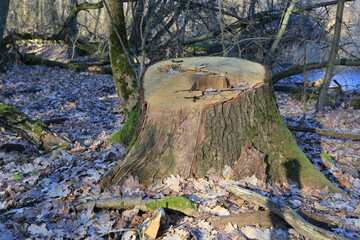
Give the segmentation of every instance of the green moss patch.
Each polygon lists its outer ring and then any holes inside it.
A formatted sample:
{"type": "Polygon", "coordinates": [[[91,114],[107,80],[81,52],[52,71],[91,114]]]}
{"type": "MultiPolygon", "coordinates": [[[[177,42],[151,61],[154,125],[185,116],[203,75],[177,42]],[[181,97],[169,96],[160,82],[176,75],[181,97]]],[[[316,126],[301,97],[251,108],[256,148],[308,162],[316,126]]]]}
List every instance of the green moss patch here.
{"type": "Polygon", "coordinates": [[[331,156],[326,153],[321,153],[320,155],[321,159],[324,159],[330,162],[330,163],[334,164],[334,162],[331,157],[331,156]]]}
{"type": "Polygon", "coordinates": [[[193,52],[195,52],[197,51],[210,53],[217,52],[222,49],[221,43],[217,42],[211,42],[207,43],[201,43],[193,44],[189,46],[188,47],[189,50],[193,52]]]}
{"type": "Polygon", "coordinates": [[[193,202],[190,200],[184,197],[176,196],[170,196],[166,197],[162,200],[155,200],[145,204],[146,207],[150,210],[154,211],[160,208],[169,209],[182,212],[183,213],[190,216],[194,215],[196,212],[196,208],[193,202]]]}
{"type": "Polygon", "coordinates": [[[136,128],[140,112],[139,107],[135,107],[131,113],[130,113],[128,118],[123,128],[111,135],[112,136],[108,139],[111,141],[123,144],[128,145],[128,151],[130,150],[136,139],[136,128]]]}
{"type": "Polygon", "coordinates": [[[355,110],[359,110],[360,108],[360,98],[358,98],[354,99],[355,100],[351,103],[351,107],[355,108],[353,109],[355,110]]]}
{"type": "Polygon", "coordinates": [[[12,108],[4,104],[0,104],[0,113],[3,114],[7,112],[12,109],[12,108]]]}

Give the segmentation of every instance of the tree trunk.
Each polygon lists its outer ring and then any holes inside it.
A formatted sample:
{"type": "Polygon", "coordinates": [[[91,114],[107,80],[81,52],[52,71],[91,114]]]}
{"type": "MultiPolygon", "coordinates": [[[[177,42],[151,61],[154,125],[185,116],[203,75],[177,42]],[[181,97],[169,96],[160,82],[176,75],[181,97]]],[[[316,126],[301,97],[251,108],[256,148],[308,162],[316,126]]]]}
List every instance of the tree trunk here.
{"type": "Polygon", "coordinates": [[[282,37],[285,32],[289,20],[292,12],[297,2],[297,0],[292,0],[289,6],[283,16],[283,19],[281,23],[281,26],[279,30],[276,35],[274,42],[273,42],[269,53],[265,62],[266,65],[270,65],[275,56],[274,56],[278,46],[282,37]]]}
{"type": "Polygon", "coordinates": [[[76,18],[78,13],[83,10],[94,9],[99,9],[103,7],[103,3],[104,2],[100,1],[96,3],[94,3],[84,2],[80,4],[78,4],[75,2],[70,10],[70,12],[65,21],[64,25],[60,31],[54,36],[54,39],[63,40],[67,37],[66,36],[73,27],[74,22],[77,22],[76,18]]]}
{"type": "Polygon", "coordinates": [[[334,36],[333,43],[331,47],[329,60],[329,64],[327,68],[324,80],[322,85],[320,91],[317,103],[317,111],[319,112],[323,112],[327,94],[333,75],[333,69],[334,71],[336,57],[340,40],[343,13],[345,2],[345,0],[339,0],[336,14],[336,18],[334,36]]]}
{"type": "Polygon", "coordinates": [[[62,138],[58,136],[53,132],[43,123],[39,121],[35,121],[25,114],[4,104],[0,104],[0,127],[4,127],[4,128],[14,132],[36,146],[43,150],[50,150],[56,147],[69,147],[69,142],[62,138]]]}
{"type": "Polygon", "coordinates": [[[110,171],[102,183],[103,187],[120,184],[128,174],[139,177],[140,181],[155,180],[173,174],[178,174],[184,177],[197,176],[204,176],[211,172],[222,172],[226,165],[233,167],[237,178],[243,178],[254,175],[267,180],[271,179],[286,182],[296,182],[300,187],[323,188],[327,186],[331,191],[340,191],[315,168],[300,149],[285,124],[276,104],[268,70],[259,64],[242,59],[215,57],[202,57],[200,58],[186,58],[160,62],[152,66],[146,71],[143,79],[144,97],[144,110],[143,115],[140,119],[141,125],[137,140],[124,161],[110,171]],[[248,159],[263,159],[264,163],[245,162],[248,159]],[[247,154],[252,154],[251,158],[247,158],[247,154]]]}
{"type": "MultiPolygon", "coordinates": [[[[1,44],[4,32],[4,28],[6,24],[6,22],[9,6],[9,0],[0,0],[0,7],[1,5],[0,12],[0,47],[1,45],[1,44]]],[[[0,48],[0,72],[5,72],[6,70],[5,60],[3,54],[1,47],[0,48]]]]}
{"type": "Polygon", "coordinates": [[[110,26],[111,26],[110,33],[110,59],[114,77],[115,87],[125,116],[127,116],[133,111],[137,104],[139,99],[138,85],[135,72],[133,68],[129,62],[126,53],[128,47],[126,31],[126,26],[124,17],[123,6],[123,2],[116,0],[107,0],[108,5],[109,9],[113,22],[110,26]],[[119,33],[121,40],[117,34],[119,33]],[[125,50],[122,45],[126,48],[125,50]]]}

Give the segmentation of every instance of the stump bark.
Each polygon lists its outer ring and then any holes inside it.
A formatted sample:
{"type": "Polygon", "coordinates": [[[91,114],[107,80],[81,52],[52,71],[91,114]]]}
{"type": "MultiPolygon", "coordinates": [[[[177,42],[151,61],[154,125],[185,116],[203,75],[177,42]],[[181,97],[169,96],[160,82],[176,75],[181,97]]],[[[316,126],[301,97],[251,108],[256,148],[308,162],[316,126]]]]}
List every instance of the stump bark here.
{"type": "Polygon", "coordinates": [[[138,176],[141,183],[149,180],[153,181],[162,177],[177,174],[184,177],[196,176],[200,177],[214,171],[221,173],[226,165],[234,168],[237,172],[234,177],[241,178],[245,177],[243,172],[255,172],[241,169],[242,165],[248,168],[252,164],[242,164],[243,159],[242,150],[251,146],[263,154],[255,153],[251,159],[256,159],[258,155],[266,164],[266,171],[261,167],[266,180],[272,179],[284,182],[295,182],[301,187],[323,188],[327,187],[334,192],[340,191],[314,167],[297,145],[291,133],[286,126],[276,104],[269,71],[260,64],[241,59],[218,57],[199,57],[163,61],[151,66],[146,72],[143,79],[143,104],[144,109],[140,123],[138,138],[125,159],[112,169],[103,180],[103,187],[120,184],[127,175],[138,176]]]}

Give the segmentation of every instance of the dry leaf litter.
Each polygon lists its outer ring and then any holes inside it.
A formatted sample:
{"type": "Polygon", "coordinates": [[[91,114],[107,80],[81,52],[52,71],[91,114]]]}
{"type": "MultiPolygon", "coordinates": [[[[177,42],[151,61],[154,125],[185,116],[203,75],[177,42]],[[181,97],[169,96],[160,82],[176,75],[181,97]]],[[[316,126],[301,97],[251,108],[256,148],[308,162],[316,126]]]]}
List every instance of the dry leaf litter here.
{"type": "MultiPolygon", "coordinates": [[[[130,176],[122,186],[117,186],[104,192],[100,192],[99,181],[108,170],[124,157],[126,150],[125,146],[107,141],[109,135],[122,126],[122,115],[117,105],[119,104],[111,75],[96,75],[86,72],[78,73],[61,69],[36,66],[15,65],[5,74],[0,74],[0,101],[18,109],[38,120],[48,121],[52,130],[73,142],[72,149],[65,151],[54,151],[49,155],[45,155],[16,135],[3,129],[0,130],[0,143],[22,144],[25,148],[24,152],[0,152],[0,239],[139,239],[139,230],[144,222],[151,217],[153,213],[147,213],[134,209],[123,211],[108,209],[90,209],[80,212],[75,211],[74,206],[83,202],[117,196],[141,196],[145,198],[159,199],[171,195],[185,196],[195,203],[199,211],[197,216],[191,217],[171,212],[167,213],[167,221],[163,222],[158,233],[158,239],[305,239],[291,227],[282,225],[265,228],[258,225],[238,228],[236,224],[228,224],[216,229],[209,220],[213,216],[227,216],[233,214],[258,210],[258,206],[229,194],[223,186],[234,183],[251,188],[259,193],[286,204],[296,210],[301,209],[317,212],[323,212],[341,219],[339,225],[328,229],[350,239],[360,239],[360,205],[358,200],[360,192],[359,172],[360,166],[360,145],[358,141],[340,139],[309,133],[297,132],[293,133],[301,148],[319,169],[343,189],[355,198],[351,201],[347,200],[339,194],[330,194],[323,190],[313,193],[305,189],[301,191],[293,185],[264,184],[254,178],[238,181],[231,180],[232,173],[230,167],[224,167],[223,176],[211,175],[204,179],[187,179],[177,176],[167,177],[149,187],[145,187],[139,183],[137,178],[130,176]],[[327,152],[332,158],[335,164],[326,165],[319,155],[327,152]]],[[[360,134],[360,111],[352,108],[331,110],[320,118],[314,118],[314,102],[309,102],[308,116],[305,122],[309,126],[360,134]]],[[[296,124],[302,116],[302,104],[287,94],[277,94],[277,99],[280,109],[287,123],[296,124]]]]}

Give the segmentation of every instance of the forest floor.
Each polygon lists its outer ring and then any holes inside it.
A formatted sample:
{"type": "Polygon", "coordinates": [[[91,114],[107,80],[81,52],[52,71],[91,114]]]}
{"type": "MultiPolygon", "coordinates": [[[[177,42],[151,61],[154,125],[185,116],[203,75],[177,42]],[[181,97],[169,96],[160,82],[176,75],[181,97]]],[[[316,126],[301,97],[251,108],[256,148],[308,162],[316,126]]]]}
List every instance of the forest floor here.
{"type": "MultiPolygon", "coordinates": [[[[211,224],[211,216],[226,216],[241,212],[260,210],[258,206],[229,194],[224,188],[225,184],[234,183],[248,187],[275,200],[291,206],[294,210],[305,209],[315,213],[325,213],[334,217],[340,223],[336,226],[328,226],[327,229],[349,239],[360,239],[360,145],[359,141],[341,139],[309,133],[293,132],[295,139],[311,161],[330,179],[352,196],[355,200],[347,200],[340,194],[331,194],[325,191],[311,192],[306,190],[300,191],[294,185],[264,184],[252,178],[236,182],[230,179],[231,168],[225,168],[222,176],[210,176],[205,179],[184,179],[178,176],[171,176],[149,187],[139,184],[137,178],[131,176],[121,185],[105,191],[100,191],[99,180],[108,170],[124,157],[126,150],[125,146],[107,141],[108,137],[116,130],[122,127],[122,115],[118,108],[119,103],[114,88],[112,76],[76,72],[40,66],[15,65],[5,74],[0,74],[0,101],[26,113],[35,119],[47,122],[52,130],[73,142],[71,149],[62,151],[56,150],[45,156],[36,148],[11,132],[0,128],[0,147],[6,143],[20,144],[25,148],[10,152],[0,148],[0,239],[135,239],[142,224],[151,214],[135,209],[122,211],[110,209],[90,209],[80,212],[75,211],[75,205],[90,200],[108,198],[116,196],[140,196],[144,198],[160,199],[166,196],[184,196],[192,200],[198,208],[199,214],[193,217],[171,212],[167,213],[167,221],[160,226],[159,239],[305,239],[296,230],[280,222],[271,227],[251,226],[240,227],[235,224],[222,225],[218,228],[211,224]],[[330,155],[334,163],[329,166],[320,156],[321,152],[330,155]]],[[[315,101],[311,99],[308,103],[308,114],[305,122],[306,126],[330,129],[340,132],[360,134],[360,110],[342,107],[330,109],[322,116],[315,116],[315,101]]],[[[288,94],[276,94],[280,110],[288,124],[298,125],[303,112],[303,105],[288,94]]]]}

